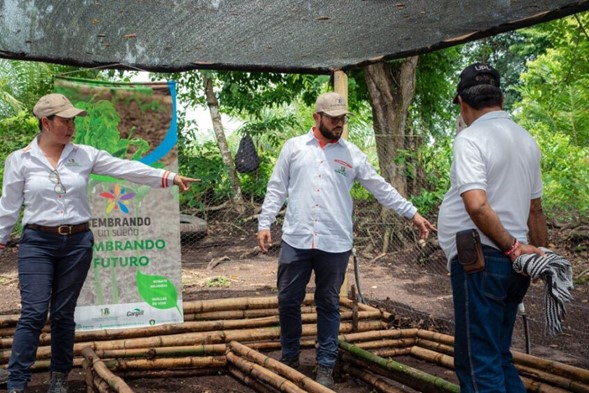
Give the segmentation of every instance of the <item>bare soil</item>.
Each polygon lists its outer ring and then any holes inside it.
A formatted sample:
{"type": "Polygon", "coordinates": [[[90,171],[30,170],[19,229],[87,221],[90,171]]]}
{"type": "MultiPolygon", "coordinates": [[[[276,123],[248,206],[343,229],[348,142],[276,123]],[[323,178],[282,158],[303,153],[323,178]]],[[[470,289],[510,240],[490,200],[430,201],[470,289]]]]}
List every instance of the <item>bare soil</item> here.
{"type": "MultiPolygon", "coordinates": [[[[449,279],[441,251],[431,244],[428,250],[414,250],[382,256],[359,255],[358,259],[359,267],[359,283],[355,279],[354,264],[350,263],[346,288],[358,287],[368,303],[393,313],[395,317],[390,327],[417,327],[453,334],[453,309],[449,279]],[[428,255],[427,263],[423,263],[423,252],[428,255]]],[[[183,300],[199,300],[238,297],[272,296],[276,294],[277,247],[267,255],[258,253],[253,236],[228,232],[209,223],[209,236],[184,240],[182,254],[183,300]]],[[[587,282],[587,252],[583,242],[571,243],[568,236],[554,230],[551,236],[560,238],[563,247],[553,249],[574,262],[577,285],[574,290],[575,303],[569,304],[564,335],[548,338],[543,335],[543,286],[541,282],[533,284],[526,298],[527,318],[530,333],[528,337],[533,355],[589,369],[589,321],[587,317],[589,294],[587,282]]],[[[140,379],[122,376],[134,391],[139,392],[250,392],[254,391],[228,375],[222,374],[163,378],[156,372],[146,371],[140,379]]],[[[18,282],[16,268],[16,244],[12,244],[0,258],[0,314],[18,313],[19,305],[18,282]]],[[[456,383],[454,372],[409,357],[403,357],[396,360],[456,383]]],[[[342,393],[371,392],[372,388],[348,376],[338,374],[335,390],[342,393]]],[[[301,371],[312,377],[315,364],[314,350],[305,349],[301,358],[301,371]]],[[[70,393],[86,392],[83,370],[75,369],[71,375],[70,393]]],[[[35,373],[29,387],[29,392],[45,392],[48,376],[46,372],[35,373]]],[[[526,339],[521,318],[514,336],[514,349],[522,352],[526,351],[526,339]]],[[[279,351],[267,352],[272,357],[279,358],[279,351]]],[[[312,278],[308,288],[309,292],[314,290],[312,278]]],[[[400,386],[401,391],[414,391],[400,386]]]]}

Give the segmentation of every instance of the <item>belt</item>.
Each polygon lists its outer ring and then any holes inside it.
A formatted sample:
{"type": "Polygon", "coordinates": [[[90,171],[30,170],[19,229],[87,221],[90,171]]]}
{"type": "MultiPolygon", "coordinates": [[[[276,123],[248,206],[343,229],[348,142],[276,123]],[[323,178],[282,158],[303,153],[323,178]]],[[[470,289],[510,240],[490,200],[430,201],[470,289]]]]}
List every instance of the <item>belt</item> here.
{"type": "Polygon", "coordinates": [[[74,225],[47,226],[45,226],[34,224],[27,224],[26,228],[37,230],[53,234],[57,234],[65,236],[87,231],[91,228],[89,222],[80,224],[74,225]]]}

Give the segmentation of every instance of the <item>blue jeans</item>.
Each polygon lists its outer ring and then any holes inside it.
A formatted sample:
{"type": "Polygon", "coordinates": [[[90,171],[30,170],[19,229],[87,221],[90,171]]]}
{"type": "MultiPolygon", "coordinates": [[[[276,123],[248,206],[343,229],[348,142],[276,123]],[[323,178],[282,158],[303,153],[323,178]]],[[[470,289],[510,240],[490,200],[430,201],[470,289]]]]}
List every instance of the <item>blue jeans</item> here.
{"type": "Polygon", "coordinates": [[[298,359],[300,351],[300,341],[302,333],[301,308],[312,271],[314,271],[316,288],[314,298],[317,311],[317,351],[316,355],[317,363],[327,367],[334,367],[337,359],[339,326],[340,322],[339,297],[341,287],[343,283],[351,250],[343,253],[331,253],[313,249],[296,249],[282,241],[279,257],[278,275],[277,279],[279,314],[281,334],[282,358],[287,360],[298,359]]]}
{"type": "Polygon", "coordinates": [[[456,257],[451,262],[451,278],[455,317],[454,367],[460,382],[461,393],[516,393],[525,393],[526,390],[513,363],[513,359],[510,350],[514,326],[517,315],[518,305],[522,302],[530,283],[530,278],[517,273],[513,270],[511,260],[498,250],[483,245],[486,267],[482,272],[465,274],[456,257]]]}
{"type": "Polygon", "coordinates": [[[30,367],[34,364],[41,331],[46,322],[49,310],[51,326],[51,358],[50,371],[66,373],[70,371],[73,365],[73,353],[75,330],[74,314],[76,303],[91,264],[94,238],[91,231],[64,236],[25,228],[21,238],[18,259],[18,269],[22,310],[13,339],[13,345],[7,369],[11,372],[7,388],[25,389],[31,377],[30,367]]]}

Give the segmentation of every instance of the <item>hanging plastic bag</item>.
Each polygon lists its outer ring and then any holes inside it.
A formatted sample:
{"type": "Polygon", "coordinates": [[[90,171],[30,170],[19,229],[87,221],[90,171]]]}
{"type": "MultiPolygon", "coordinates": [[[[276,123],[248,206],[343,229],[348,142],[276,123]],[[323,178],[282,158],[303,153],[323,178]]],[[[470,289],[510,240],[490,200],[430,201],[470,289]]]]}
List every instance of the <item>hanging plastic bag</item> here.
{"type": "Polygon", "coordinates": [[[237,171],[241,173],[247,173],[255,171],[260,165],[260,160],[255,147],[252,137],[248,133],[241,138],[239,145],[235,158],[235,166],[237,171]]]}

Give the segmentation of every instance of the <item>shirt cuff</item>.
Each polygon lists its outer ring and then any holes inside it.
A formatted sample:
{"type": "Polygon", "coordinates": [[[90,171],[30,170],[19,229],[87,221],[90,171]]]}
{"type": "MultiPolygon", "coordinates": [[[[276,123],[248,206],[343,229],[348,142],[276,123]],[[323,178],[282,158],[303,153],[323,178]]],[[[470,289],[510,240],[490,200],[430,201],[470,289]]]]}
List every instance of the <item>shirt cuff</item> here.
{"type": "Polygon", "coordinates": [[[174,180],[177,174],[169,171],[165,171],[162,176],[162,188],[166,188],[170,187],[174,185],[174,180]]]}

